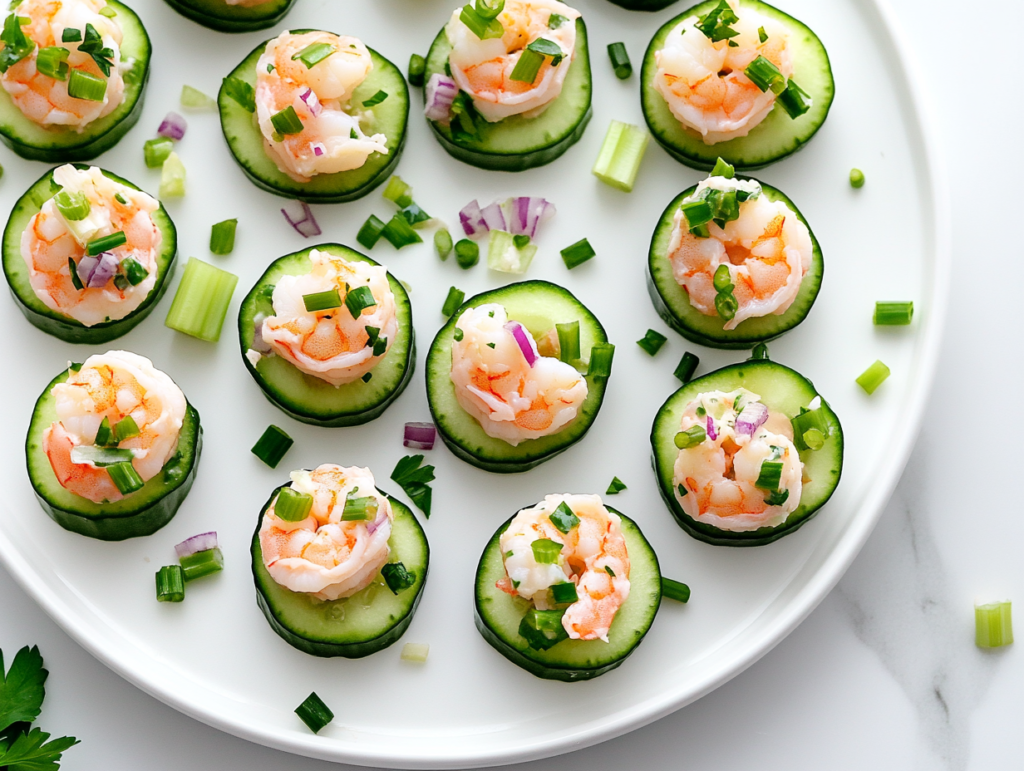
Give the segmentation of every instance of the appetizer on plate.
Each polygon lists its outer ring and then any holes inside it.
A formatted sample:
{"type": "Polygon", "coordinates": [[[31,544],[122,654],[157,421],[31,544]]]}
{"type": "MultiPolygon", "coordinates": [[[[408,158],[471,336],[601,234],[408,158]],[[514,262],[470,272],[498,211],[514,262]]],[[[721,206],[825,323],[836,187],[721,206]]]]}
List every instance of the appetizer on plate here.
{"type": "Polygon", "coordinates": [[[202,437],[199,415],[176,384],[146,358],[123,350],[90,356],[83,364],[72,364],[49,384],[35,404],[26,442],[28,473],[37,498],[47,514],[65,529],[104,540],[118,540],[152,534],[171,520],[193,485],[201,451],[202,437]]]}
{"type": "Polygon", "coordinates": [[[475,623],[482,636],[506,658],[540,678],[568,681],[589,680],[619,666],[637,648],[653,622],[661,601],[661,575],[656,554],[633,521],[603,503],[599,495],[552,494],[533,507],[524,508],[499,528],[485,548],[477,569],[475,589],[475,623]]]}
{"type": "Polygon", "coordinates": [[[159,202],[129,182],[103,169],[66,164],[45,174],[17,201],[5,229],[2,248],[4,273],[19,309],[34,326],[67,342],[101,344],[124,335],[148,316],[165,292],[174,269],[177,243],[175,226],[159,202]]]}
{"type": "Polygon", "coordinates": [[[656,11],[661,10],[678,1],[676,0],[609,0],[613,3],[628,10],[645,11],[656,11]]]}
{"type": "Polygon", "coordinates": [[[428,569],[429,549],[426,537],[412,512],[400,502],[377,490],[370,469],[324,464],[315,469],[291,472],[291,482],[276,489],[262,510],[251,548],[252,566],[259,605],[274,631],[292,646],[314,656],[357,658],[372,654],[396,642],[408,628],[421,596],[428,569]]]}
{"type": "Polygon", "coordinates": [[[211,29],[226,32],[242,32],[253,31],[272,27],[284,18],[297,0],[167,0],[168,4],[184,16],[211,29]]]}
{"type": "Polygon", "coordinates": [[[320,426],[356,426],[378,417],[402,393],[412,376],[415,364],[415,346],[410,299],[399,281],[373,260],[339,244],[323,244],[283,257],[273,262],[242,302],[239,313],[240,347],[248,370],[269,400],[295,419],[320,426]]]}
{"type": "Polygon", "coordinates": [[[272,193],[311,202],[346,202],[363,196],[386,179],[396,166],[405,141],[408,115],[408,92],[404,77],[392,63],[354,37],[313,30],[293,30],[257,46],[223,82],[218,99],[223,134],[235,159],[255,185],[272,193]]]}
{"type": "Polygon", "coordinates": [[[591,116],[591,75],[586,28],[580,12],[556,0],[507,0],[494,2],[476,1],[476,5],[457,8],[430,48],[426,65],[426,116],[440,143],[451,156],[483,169],[519,171],[550,163],[580,139],[591,116]]]}

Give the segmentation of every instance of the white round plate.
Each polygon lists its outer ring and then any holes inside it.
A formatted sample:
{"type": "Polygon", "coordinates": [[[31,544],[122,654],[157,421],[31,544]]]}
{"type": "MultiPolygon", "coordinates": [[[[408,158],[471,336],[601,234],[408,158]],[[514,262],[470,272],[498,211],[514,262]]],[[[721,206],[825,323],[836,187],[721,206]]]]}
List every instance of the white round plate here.
{"type": "MultiPolygon", "coordinates": [[[[512,195],[542,195],[557,203],[558,215],[544,226],[528,277],[549,279],[570,289],[600,317],[618,351],[603,411],[585,440],[532,472],[508,476],[484,473],[453,457],[441,444],[426,455],[437,470],[432,518],[424,522],[434,557],[423,601],[403,641],[431,645],[425,665],[400,661],[401,644],[362,660],[318,659],[296,651],[273,633],[256,606],[247,549],[262,503],[290,469],[330,462],[371,467],[383,489],[398,492],[388,476],[402,455],[402,424],[428,418],[422,366],[450,284],[472,294],[506,283],[513,277],[439,261],[428,242],[396,252],[383,241],[370,253],[411,286],[418,340],[417,371],[408,389],[380,420],[356,429],[319,429],[291,421],[266,401],[241,364],[234,323],[238,303],[272,259],[324,240],[350,244],[369,213],[389,218],[394,208],[376,192],[352,204],[314,207],[324,237],[306,241],[291,229],[278,211],[283,201],[251,186],[226,150],[216,113],[187,113],[189,130],[178,151],[188,170],[188,194],[167,204],[180,235],[180,259],[199,256],[241,277],[219,344],[200,342],[162,326],[176,283],[149,320],[113,345],[144,354],[175,378],[202,415],[206,444],[196,485],[173,521],[153,536],[115,544],[64,532],[40,511],[25,474],[22,442],[34,401],[59,369],[100,349],[63,343],[29,326],[9,299],[0,303],[11,367],[1,386],[9,426],[3,446],[0,556],[18,581],[64,629],[108,666],[155,697],[212,726],[266,745],[309,756],[380,767],[461,768],[530,760],[600,742],[652,721],[708,693],[747,667],[793,630],[839,579],[870,532],[904,466],[922,416],[940,339],[949,269],[945,189],[906,50],[880,0],[779,0],[779,5],[817,31],[831,55],[838,93],[828,121],[807,148],[756,175],[787,193],[802,210],[822,244],[827,269],[818,302],[805,323],[770,347],[771,357],[811,377],[845,425],[846,460],[842,483],[832,501],[805,528],[767,547],[737,549],[709,546],[685,535],[662,504],[650,465],[649,428],[660,403],[679,386],[672,373],[684,350],[699,354],[702,374],[747,355],[698,348],[667,329],[654,312],[644,284],[650,234],[669,199],[702,177],[651,144],[632,195],[610,189],[589,173],[611,118],[642,125],[637,74],[648,41],[660,24],[686,8],[685,0],[657,14],[630,13],[602,0],[580,0],[589,27],[595,96],[593,121],[580,143],[548,167],[514,175],[478,170],[451,159],[431,137],[414,94],[408,141],[399,169],[422,208],[456,226],[458,209],[475,197],[482,203],[512,195]],[[629,488],[610,502],[636,520],[658,552],[664,575],[689,583],[694,593],[688,606],[666,601],[647,639],[621,668],[590,682],[567,684],[536,679],[498,655],[473,628],[473,573],[483,545],[501,521],[550,492],[603,492],[615,475],[629,488]],[[156,603],[153,572],[174,560],[173,545],[194,533],[217,529],[227,559],[225,572],[190,585],[181,605],[156,603]],[[268,469],[249,450],[270,422],[284,427],[297,441],[277,471],[268,469]],[[881,331],[872,326],[873,303],[880,298],[915,301],[913,326],[881,331]],[[314,689],[337,715],[318,736],[309,732],[292,711],[314,689]],[[220,258],[208,253],[210,225],[231,216],[239,219],[236,251],[220,258]],[[569,273],[557,252],[582,237],[590,238],[598,257],[569,273]],[[892,377],[870,398],[853,381],[877,358],[892,367],[892,377]],[[615,79],[604,47],[624,40],[636,71],[627,82],[615,79]],[[671,342],[653,359],[635,344],[649,327],[664,332],[671,342]],[[851,166],[863,168],[868,184],[857,192],[846,181],[851,166]]],[[[186,83],[214,95],[223,76],[269,33],[214,33],[179,16],[161,0],[134,0],[154,42],[153,73],[142,121],[97,163],[156,193],[159,174],[143,165],[142,148],[186,83]]],[[[424,52],[455,4],[450,0],[299,0],[286,23],[356,35],[404,69],[411,52],[424,52]]],[[[2,152],[1,206],[9,208],[46,167],[2,152]]]]}

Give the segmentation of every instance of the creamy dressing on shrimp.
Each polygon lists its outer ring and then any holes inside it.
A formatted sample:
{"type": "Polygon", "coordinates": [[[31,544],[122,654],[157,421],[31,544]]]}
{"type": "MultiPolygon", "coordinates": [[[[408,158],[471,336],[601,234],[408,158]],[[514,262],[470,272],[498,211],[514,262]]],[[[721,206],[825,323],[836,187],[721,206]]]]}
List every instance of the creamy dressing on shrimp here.
{"type": "Polygon", "coordinates": [[[381,133],[369,135],[364,131],[373,124],[373,111],[351,113],[350,101],[355,90],[367,77],[373,66],[371,55],[365,45],[357,38],[318,31],[298,34],[286,31],[268,43],[257,64],[256,116],[267,154],[284,174],[300,182],[307,182],[316,174],[330,174],[361,168],[373,153],[388,154],[387,137],[381,133]],[[303,128],[298,133],[280,134],[274,125],[272,117],[292,107],[303,128]],[[333,52],[310,67],[296,57],[312,45],[328,45],[333,52]]]}
{"type": "Polygon", "coordinates": [[[687,515],[697,521],[727,531],[742,532],[781,525],[800,504],[803,480],[803,464],[793,443],[793,430],[788,416],[763,406],[758,395],[742,388],[729,392],[714,391],[700,394],[687,405],[681,420],[680,431],[697,428],[705,431],[705,439],[696,445],[679,451],[673,470],[674,496],[687,515]],[[768,490],[757,486],[764,462],[783,463],[778,489],[768,490]]]}
{"type": "MultiPolygon", "coordinates": [[[[463,312],[456,324],[463,337],[453,343],[451,377],[459,405],[478,421],[487,434],[515,446],[524,441],[556,433],[575,419],[588,393],[586,380],[575,368],[552,357],[538,356],[531,368],[512,332],[506,327],[507,313],[500,304],[486,304],[463,312]]],[[[522,329],[529,342],[534,343],[529,331],[522,329]]]]}
{"type": "Polygon", "coordinates": [[[153,290],[158,276],[158,260],[163,237],[152,216],[160,204],[146,193],[121,184],[107,177],[96,166],[81,170],[67,164],[54,170],[53,179],[68,194],[83,196],[88,203],[88,214],[81,220],[69,220],[58,210],[54,197],[47,200],[29,222],[21,237],[21,253],[29,270],[29,281],[36,295],[47,307],[64,314],[88,327],[107,321],[124,318],[138,308],[153,290]],[[86,245],[92,240],[118,232],[125,233],[126,243],[96,257],[86,256],[86,245]],[[109,279],[88,284],[82,278],[88,266],[107,260],[109,279]],[[144,279],[132,286],[125,274],[126,260],[135,260],[147,273],[144,279]],[[72,277],[69,259],[73,261],[83,288],[78,289],[72,277]]]}
{"type": "Polygon", "coordinates": [[[489,122],[496,122],[513,115],[537,116],[560,95],[564,81],[576,53],[576,19],[581,16],[580,12],[556,0],[506,0],[504,8],[497,18],[504,28],[503,37],[482,40],[461,21],[461,7],[454,11],[446,27],[446,35],[452,47],[449,57],[450,72],[458,87],[472,97],[474,106],[481,116],[489,122]],[[526,83],[510,79],[511,75],[525,48],[541,37],[556,44],[563,54],[559,63],[554,65],[554,57],[546,56],[533,82],[526,83]],[[566,19],[552,28],[552,15],[566,19]]]}
{"type": "Polygon", "coordinates": [[[388,498],[376,490],[373,474],[366,468],[323,464],[313,471],[302,470],[291,472],[291,489],[312,496],[312,507],[306,518],[297,522],[285,521],[275,514],[276,498],[264,515],[259,534],[264,564],[275,582],[292,591],[306,593],[323,600],[335,600],[353,595],[372,583],[388,560],[390,550],[389,543],[394,515],[388,498]],[[343,521],[342,516],[349,496],[353,498],[373,498],[376,510],[373,519],[366,521],[343,521]]]}

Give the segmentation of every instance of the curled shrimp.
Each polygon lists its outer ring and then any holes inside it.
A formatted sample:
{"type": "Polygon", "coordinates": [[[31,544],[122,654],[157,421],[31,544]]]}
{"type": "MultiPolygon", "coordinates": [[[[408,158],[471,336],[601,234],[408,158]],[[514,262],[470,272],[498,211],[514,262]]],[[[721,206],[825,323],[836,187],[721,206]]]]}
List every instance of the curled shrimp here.
{"type": "Polygon", "coordinates": [[[157,475],[175,452],[187,405],[184,395],[173,381],[144,357],[125,351],[111,351],[104,354],[90,356],[78,371],[71,370],[66,381],[52,388],[57,418],[43,433],[43,447],[59,483],[70,492],[97,503],[118,501],[123,497],[112,481],[107,470],[88,463],[74,463],[71,453],[76,446],[94,446],[104,418],[112,428],[129,416],[138,429],[136,434],[121,441],[117,447],[134,451],[132,465],[144,482],[157,475]]]}
{"type": "Polygon", "coordinates": [[[264,515],[259,534],[264,564],[274,581],[292,591],[306,593],[323,600],[334,600],[351,596],[372,583],[388,559],[390,552],[389,541],[394,515],[388,499],[375,488],[374,478],[369,469],[325,464],[312,471],[296,471],[291,474],[291,489],[312,496],[312,507],[306,518],[297,522],[286,521],[275,515],[276,498],[264,515]],[[367,521],[343,521],[342,516],[349,496],[373,499],[374,519],[367,521]]]}
{"type": "Polygon", "coordinates": [[[353,93],[373,68],[372,58],[366,46],[356,38],[319,31],[298,34],[286,31],[268,43],[257,64],[256,114],[267,154],[283,173],[300,182],[308,182],[314,175],[336,173],[361,168],[373,153],[388,154],[387,137],[383,134],[366,135],[363,126],[372,124],[373,112],[351,114],[349,103],[353,93]],[[281,135],[271,119],[290,106],[301,123],[301,131],[281,135]],[[298,56],[306,49],[315,45],[328,46],[332,52],[309,68],[298,56]]]}
{"type": "Polygon", "coordinates": [[[471,96],[476,109],[486,121],[495,122],[513,115],[524,114],[526,118],[538,116],[561,92],[564,81],[575,55],[576,35],[575,20],[581,16],[579,12],[556,0],[506,0],[504,8],[497,18],[505,31],[501,38],[481,40],[460,19],[462,8],[456,9],[446,27],[446,34],[452,47],[449,60],[452,76],[459,88],[471,96]],[[563,53],[556,65],[555,58],[547,55],[532,83],[521,82],[510,77],[526,46],[542,38],[554,43],[563,53]]]}
{"type": "Polygon", "coordinates": [[[511,330],[506,328],[507,316],[505,309],[497,304],[487,304],[465,310],[455,325],[462,333],[462,339],[453,343],[451,377],[459,404],[478,421],[487,434],[515,446],[524,441],[556,433],[575,419],[588,393],[586,379],[570,365],[551,357],[539,356],[531,368],[511,330]]]}
{"type": "Polygon", "coordinates": [[[740,20],[731,26],[739,35],[713,43],[697,26],[699,19],[695,16],[684,19],[667,36],[664,47],[655,53],[657,68],[653,84],[664,98],[671,112],[683,126],[700,134],[705,144],[710,145],[745,136],[772,111],[776,96],[770,89],[763,93],[743,72],[759,55],[772,62],[787,78],[794,74],[786,30],[782,24],[749,8],[741,9],[738,0],[728,0],[740,20]],[[766,37],[762,43],[760,32],[763,28],[766,37]]]}
{"type": "Polygon", "coordinates": [[[550,590],[553,585],[571,582],[575,584],[578,599],[566,608],[561,623],[571,639],[608,641],[608,634],[616,613],[629,596],[630,563],[619,516],[609,511],[597,495],[548,494],[538,506],[520,510],[498,539],[507,575],[495,584],[502,591],[531,601],[540,610],[555,608],[550,590]],[[554,563],[537,562],[533,543],[544,538],[562,546],[554,563]],[[564,503],[579,521],[565,533],[554,525],[551,516],[564,503]]]}

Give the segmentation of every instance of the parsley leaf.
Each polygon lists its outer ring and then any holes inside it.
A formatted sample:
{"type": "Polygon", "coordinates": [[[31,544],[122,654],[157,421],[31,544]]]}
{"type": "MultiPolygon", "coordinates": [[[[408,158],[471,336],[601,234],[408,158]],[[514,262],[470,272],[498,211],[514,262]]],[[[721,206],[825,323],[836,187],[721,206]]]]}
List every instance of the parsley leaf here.
{"type": "Polygon", "coordinates": [[[435,479],[433,466],[429,465],[421,466],[424,456],[419,454],[414,456],[406,456],[399,461],[391,475],[391,479],[401,486],[404,491],[429,519],[431,511],[432,490],[428,485],[435,479]]]}
{"type": "Polygon", "coordinates": [[[704,16],[699,18],[696,27],[713,42],[719,42],[738,35],[738,31],[732,29],[732,25],[738,22],[738,17],[725,0],[722,1],[704,16]]]}
{"type": "Polygon", "coordinates": [[[9,747],[0,748],[0,765],[7,767],[8,771],[57,771],[62,753],[80,742],[72,736],[47,741],[51,735],[35,727],[29,733],[20,735],[9,747]]]}
{"type": "Polygon", "coordinates": [[[40,713],[44,695],[44,684],[49,672],[43,668],[43,660],[37,647],[29,648],[25,646],[17,654],[5,676],[2,650],[0,655],[0,730],[18,722],[32,722],[40,713]]]}
{"type": "MultiPolygon", "coordinates": [[[[27,37],[21,27],[23,22],[22,18],[18,17],[17,13],[13,11],[4,21],[3,30],[0,34],[0,42],[4,42],[4,47],[0,52],[0,73],[5,72],[12,66],[26,57],[36,48],[35,43],[27,37]]],[[[25,19],[23,23],[28,23],[29,19],[25,19]]]]}
{"type": "Polygon", "coordinates": [[[91,56],[105,77],[109,77],[113,63],[114,50],[103,47],[102,38],[94,26],[87,22],[85,28],[84,41],[78,45],[78,50],[91,56]]]}

